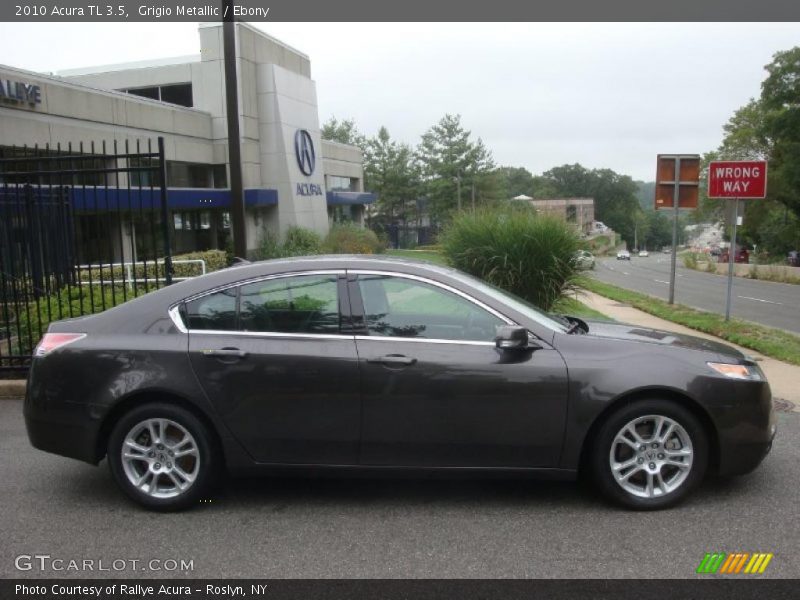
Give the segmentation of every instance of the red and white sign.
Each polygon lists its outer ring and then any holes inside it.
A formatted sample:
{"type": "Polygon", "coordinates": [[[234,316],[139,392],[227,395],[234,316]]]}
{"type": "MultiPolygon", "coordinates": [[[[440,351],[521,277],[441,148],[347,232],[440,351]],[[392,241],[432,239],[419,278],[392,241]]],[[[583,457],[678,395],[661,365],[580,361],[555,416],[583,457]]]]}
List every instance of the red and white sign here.
{"type": "Polygon", "coordinates": [[[709,164],[708,183],[708,198],[764,199],[766,195],[767,161],[713,161],[709,164]]]}

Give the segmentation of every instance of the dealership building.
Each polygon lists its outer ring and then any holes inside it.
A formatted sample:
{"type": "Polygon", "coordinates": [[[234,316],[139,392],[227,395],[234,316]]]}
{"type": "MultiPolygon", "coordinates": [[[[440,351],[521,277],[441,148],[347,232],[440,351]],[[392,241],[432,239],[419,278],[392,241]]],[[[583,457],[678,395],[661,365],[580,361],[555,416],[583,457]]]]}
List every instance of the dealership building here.
{"type": "MultiPolygon", "coordinates": [[[[222,26],[219,22],[199,25],[200,55],[72,70],[48,76],[0,64],[0,158],[14,157],[20,146],[58,148],[100,148],[103,143],[129,144],[164,137],[167,174],[169,221],[175,253],[222,247],[230,239],[231,204],[222,26]]],[[[362,224],[365,206],[375,201],[374,195],[364,192],[362,154],[357,147],[321,140],[317,96],[309,57],[245,23],[236,23],[236,35],[239,114],[247,244],[249,250],[256,249],[265,232],[280,234],[295,224],[325,234],[333,221],[349,221],[362,224]]],[[[119,213],[106,226],[119,228],[120,236],[135,236],[135,228],[119,213]]],[[[118,260],[136,260],[124,250],[132,244],[120,244],[118,260]]],[[[90,210],[103,211],[99,204],[90,210]]],[[[4,176],[0,166],[0,185],[4,176]]]]}

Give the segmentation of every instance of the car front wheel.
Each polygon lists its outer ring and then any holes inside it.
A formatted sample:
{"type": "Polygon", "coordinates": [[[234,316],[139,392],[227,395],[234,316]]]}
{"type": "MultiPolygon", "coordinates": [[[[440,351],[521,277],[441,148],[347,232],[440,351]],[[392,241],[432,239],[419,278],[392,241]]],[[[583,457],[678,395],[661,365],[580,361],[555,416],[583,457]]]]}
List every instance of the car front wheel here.
{"type": "Polygon", "coordinates": [[[627,405],[616,412],[600,427],[592,457],[593,471],[600,488],[608,498],[629,508],[643,510],[667,508],[681,501],[702,481],[708,461],[708,439],[701,423],[691,412],[682,406],[666,400],[646,400],[627,405]]]}
{"type": "Polygon", "coordinates": [[[218,458],[212,448],[212,439],[206,426],[192,413],[180,407],[167,404],[155,403],[137,407],[123,416],[114,427],[109,438],[107,453],[110,470],[117,483],[128,496],[145,507],[156,510],[179,510],[196,504],[214,483],[218,469],[218,458]]]}

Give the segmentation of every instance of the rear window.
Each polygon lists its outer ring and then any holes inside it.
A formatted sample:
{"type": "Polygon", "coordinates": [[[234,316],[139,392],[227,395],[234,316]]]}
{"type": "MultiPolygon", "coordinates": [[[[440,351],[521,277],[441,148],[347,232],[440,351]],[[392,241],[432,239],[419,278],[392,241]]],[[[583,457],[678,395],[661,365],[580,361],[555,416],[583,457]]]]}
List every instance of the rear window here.
{"type": "Polygon", "coordinates": [[[231,288],[195,299],[186,303],[185,308],[185,313],[188,329],[195,330],[217,330],[228,331],[236,329],[236,288],[231,288]]]}

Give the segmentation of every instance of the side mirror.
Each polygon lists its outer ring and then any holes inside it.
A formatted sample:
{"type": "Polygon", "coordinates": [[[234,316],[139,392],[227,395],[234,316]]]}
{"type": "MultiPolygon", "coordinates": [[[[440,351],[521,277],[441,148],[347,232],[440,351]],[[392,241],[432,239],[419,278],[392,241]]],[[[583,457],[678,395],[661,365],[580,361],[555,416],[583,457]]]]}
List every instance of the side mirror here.
{"type": "Polygon", "coordinates": [[[514,326],[498,326],[495,341],[496,347],[501,350],[521,350],[528,349],[532,347],[529,343],[529,336],[528,332],[524,327],[514,326]]]}

